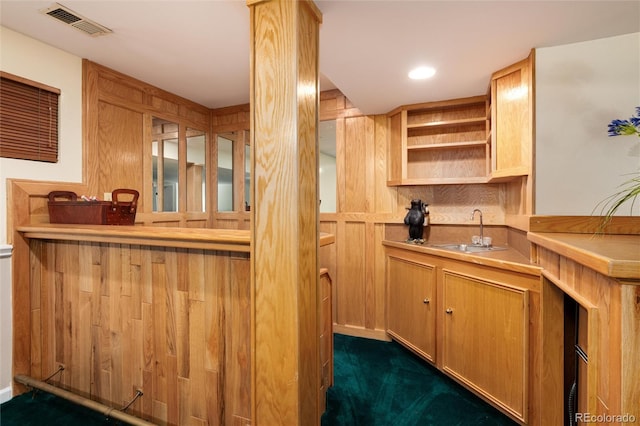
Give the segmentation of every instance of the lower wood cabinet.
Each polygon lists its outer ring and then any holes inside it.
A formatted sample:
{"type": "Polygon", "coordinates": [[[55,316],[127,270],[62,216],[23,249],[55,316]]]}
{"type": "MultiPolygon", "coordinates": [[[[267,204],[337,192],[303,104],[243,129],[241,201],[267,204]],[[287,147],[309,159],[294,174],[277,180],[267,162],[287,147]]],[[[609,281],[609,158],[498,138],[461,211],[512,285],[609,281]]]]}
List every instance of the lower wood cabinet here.
{"type": "Polygon", "coordinates": [[[470,257],[468,261],[440,256],[419,248],[401,248],[385,243],[387,288],[387,333],[391,338],[409,349],[510,417],[521,424],[541,425],[540,382],[534,378],[539,375],[542,367],[540,363],[540,304],[541,268],[532,265],[496,262],[470,257]]]}
{"type": "Polygon", "coordinates": [[[428,360],[435,362],[436,334],[436,318],[435,293],[436,275],[434,266],[417,263],[394,257],[388,257],[387,274],[389,283],[387,300],[388,304],[388,320],[387,333],[428,360]]]}
{"type": "Polygon", "coordinates": [[[446,270],[443,273],[443,306],[445,312],[442,331],[443,353],[442,366],[443,370],[518,418],[525,420],[527,408],[528,302],[528,291],[446,270]]]}

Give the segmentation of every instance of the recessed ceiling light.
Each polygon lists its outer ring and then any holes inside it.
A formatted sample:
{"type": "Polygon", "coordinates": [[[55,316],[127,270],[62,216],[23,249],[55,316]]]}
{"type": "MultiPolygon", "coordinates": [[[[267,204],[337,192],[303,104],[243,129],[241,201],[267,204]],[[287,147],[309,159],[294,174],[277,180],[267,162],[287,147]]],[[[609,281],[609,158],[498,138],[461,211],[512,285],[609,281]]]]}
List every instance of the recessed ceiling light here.
{"type": "Polygon", "coordinates": [[[409,72],[408,76],[412,79],[417,80],[426,79],[431,77],[435,75],[436,71],[433,67],[422,66],[414,69],[409,72]]]}

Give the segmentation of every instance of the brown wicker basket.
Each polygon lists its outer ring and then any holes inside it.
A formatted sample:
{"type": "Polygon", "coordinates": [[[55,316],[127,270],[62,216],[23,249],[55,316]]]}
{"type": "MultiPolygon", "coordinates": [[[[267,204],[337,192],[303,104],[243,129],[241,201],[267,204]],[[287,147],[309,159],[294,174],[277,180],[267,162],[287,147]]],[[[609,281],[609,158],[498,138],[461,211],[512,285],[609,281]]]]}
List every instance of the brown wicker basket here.
{"type": "Polygon", "coordinates": [[[50,223],[67,224],[86,224],[109,225],[133,225],[135,222],[135,218],[137,207],[137,202],[139,195],[138,191],[131,189],[117,189],[112,192],[112,201],[79,201],[76,193],[69,191],[53,191],[48,194],[48,206],[50,223]],[[122,195],[130,195],[131,200],[125,201],[122,200],[122,195]],[[66,199],[63,201],[59,201],[60,198],[66,199]]]}

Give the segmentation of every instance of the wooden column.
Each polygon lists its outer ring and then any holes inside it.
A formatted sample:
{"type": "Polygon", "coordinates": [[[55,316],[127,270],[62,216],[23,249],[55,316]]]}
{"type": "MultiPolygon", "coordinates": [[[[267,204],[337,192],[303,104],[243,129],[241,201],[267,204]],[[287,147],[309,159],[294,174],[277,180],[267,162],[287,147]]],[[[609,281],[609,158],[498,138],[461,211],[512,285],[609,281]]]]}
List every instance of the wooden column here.
{"type": "Polygon", "coordinates": [[[284,0],[247,0],[251,13],[251,116],[252,175],[251,244],[252,306],[252,425],[319,425],[318,393],[320,388],[318,282],[319,278],[318,255],[318,186],[317,131],[319,98],[318,63],[320,13],[312,2],[284,0]]]}

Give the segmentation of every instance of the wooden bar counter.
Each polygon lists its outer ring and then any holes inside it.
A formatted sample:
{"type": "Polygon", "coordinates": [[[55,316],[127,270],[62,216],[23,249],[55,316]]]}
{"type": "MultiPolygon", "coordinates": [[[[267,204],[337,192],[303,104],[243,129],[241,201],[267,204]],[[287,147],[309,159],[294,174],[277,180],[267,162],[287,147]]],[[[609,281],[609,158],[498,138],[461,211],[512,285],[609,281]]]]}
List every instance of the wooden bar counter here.
{"type": "MultiPolygon", "coordinates": [[[[249,253],[250,249],[250,231],[242,230],[165,227],[85,225],[59,224],[43,224],[20,226],[16,228],[27,238],[109,243],[132,244],[140,244],[150,246],[220,250],[249,253]]],[[[319,241],[321,247],[335,242],[335,237],[331,234],[321,233],[319,241]]]]}
{"type": "MultiPolygon", "coordinates": [[[[28,291],[27,306],[16,306],[14,321],[14,373],[44,379],[63,365],[64,370],[53,378],[54,383],[73,392],[116,408],[122,407],[140,390],[144,393],[127,412],[158,424],[216,424],[239,425],[251,424],[251,328],[250,231],[132,226],[110,226],[34,224],[15,227],[17,232],[29,247],[29,273],[14,277],[15,288],[28,291]]],[[[322,234],[319,245],[333,244],[333,235],[322,234]]],[[[320,285],[329,278],[325,275],[320,285]]]]}
{"type": "Polygon", "coordinates": [[[545,224],[545,219],[534,218],[528,238],[532,243],[532,259],[543,268],[542,298],[543,302],[543,330],[542,353],[545,370],[542,376],[543,414],[542,424],[562,424],[564,411],[562,389],[564,370],[563,361],[563,322],[566,318],[567,298],[573,299],[578,307],[578,341],[589,362],[579,362],[577,408],[578,418],[594,424],[621,424],[640,420],[640,308],[640,238],[637,218],[626,219],[630,234],[599,234],[593,230],[578,232],[571,228],[559,226],[568,223],[579,229],[589,221],[598,223],[596,218],[562,218],[550,222],[552,227],[545,224]]]}
{"type": "Polygon", "coordinates": [[[601,274],[614,278],[636,280],[640,281],[640,235],[608,235],[565,233],[529,233],[528,238],[532,243],[550,250],[585,266],[601,274]]]}

